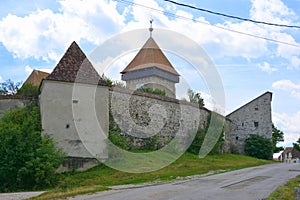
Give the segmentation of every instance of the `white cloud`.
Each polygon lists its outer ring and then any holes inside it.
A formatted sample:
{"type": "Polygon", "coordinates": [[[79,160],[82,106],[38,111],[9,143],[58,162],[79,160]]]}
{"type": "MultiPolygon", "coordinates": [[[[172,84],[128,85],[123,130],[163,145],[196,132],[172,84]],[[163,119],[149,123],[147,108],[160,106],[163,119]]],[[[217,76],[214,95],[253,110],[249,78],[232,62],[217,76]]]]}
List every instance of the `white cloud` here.
{"type": "Polygon", "coordinates": [[[273,88],[276,89],[288,92],[294,97],[300,99],[300,82],[299,84],[295,83],[290,80],[281,80],[274,82],[272,85],[273,88]]]}
{"type": "Polygon", "coordinates": [[[2,77],[0,75],[0,82],[3,82],[4,81],[2,77]]]}
{"type": "Polygon", "coordinates": [[[277,81],[272,84],[272,86],[275,90],[276,89],[287,91],[290,91],[296,89],[300,89],[300,84],[293,83],[291,80],[279,80],[281,81],[277,81]]]}
{"type": "Polygon", "coordinates": [[[263,71],[269,73],[269,74],[278,70],[277,68],[271,67],[269,63],[265,62],[262,63],[264,64],[258,64],[258,67],[263,71]]]}
{"type": "Polygon", "coordinates": [[[284,140],[286,140],[282,143],[281,144],[285,146],[291,146],[292,143],[297,141],[297,140],[300,136],[300,122],[299,124],[300,118],[300,111],[297,112],[291,115],[289,115],[285,113],[273,113],[273,121],[275,125],[276,126],[282,131],[284,132],[284,140]]]}
{"type": "Polygon", "coordinates": [[[28,65],[25,67],[25,71],[29,74],[34,70],[29,66],[28,65]]]}
{"type": "Polygon", "coordinates": [[[120,31],[124,25],[125,17],[116,10],[116,2],[112,1],[107,2],[105,1],[91,0],[87,1],[73,0],[64,0],[60,2],[60,12],[56,13],[49,9],[41,10],[37,10],[28,15],[23,17],[19,17],[15,15],[9,14],[0,21],[0,40],[7,49],[14,54],[15,57],[24,58],[33,57],[37,59],[41,58],[45,60],[57,60],[59,56],[73,40],[79,41],[83,38],[96,44],[98,44],[112,34],[120,31]]]}
{"type": "MultiPolygon", "coordinates": [[[[41,10],[37,10],[28,15],[21,17],[10,14],[0,20],[0,40],[7,49],[17,57],[22,58],[26,58],[31,57],[57,61],[61,55],[73,40],[79,41],[84,39],[94,44],[99,44],[112,35],[121,32],[141,28],[147,28],[150,17],[154,17],[154,37],[156,27],[165,28],[179,32],[193,39],[201,45],[207,44],[214,46],[214,56],[241,56],[247,59],[259,58],[270,54],[270,48],[265,40],[255,38],[223,30],[210,25],[208,21],[201,16],[195,20],[202,22],[188,21],[177,18],[170,17],[150,9],[146,9],[136,5],[129,5],[121,14],[117,10],[117,1],[81,0],[63,0],[59,2],[60,7],[58,13],[48,9],[41,10]],[[127,15],[129,11],[131,15],[127,15]]],[[[252,0],[252,7],[250,11],[250,18],[262,21],[271,21],[277,23],[292,23],[296,15],[280,0],[268,0],[264,1],[252,0]]],[[[296,40],[282,28],[259,25],[248,22],[227,22],[214,25],[229,29],[231,29],[273,39],[281,40],[285,42],[296,43],[296,40]]],[[[276,44],[277,50],[276,55],[284,58],[289,61],[292,68],[299,68],[300,62],[300,53],[297,48],[292,48],[289,46],[281,44],[276,44]]],[[[178,15],[195,19],[191,13],[184,11],[173,5],[171,6],[162,7],[154,0],[149,0],[146,2],[142,0],[135,0],[135,3],[145,5],[159,11],[170,10],[178,15]]],[[[267,69],[265,65],[263,70],[274,71],[274,68],[267,69]]]]}
{"type": "Polygon", "coordinates": [[[290,24],[291,20],[292,19],[296,16],[294,12],[290,9],[280,0],[263,0],[265,1],[257,0],[252,0],[252,7],[250,11],[251,18],[260,21],[264,21],[281,24],[290,24]]]}

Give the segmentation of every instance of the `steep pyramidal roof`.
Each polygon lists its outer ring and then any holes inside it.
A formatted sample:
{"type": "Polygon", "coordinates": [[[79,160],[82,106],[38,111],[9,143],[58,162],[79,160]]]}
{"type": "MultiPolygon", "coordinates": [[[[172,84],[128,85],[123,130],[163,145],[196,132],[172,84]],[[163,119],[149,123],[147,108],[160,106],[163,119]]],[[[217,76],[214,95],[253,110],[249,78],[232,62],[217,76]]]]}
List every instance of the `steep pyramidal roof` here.
{"type": "Polygon", "coordinates": [[[156,67],[160,69],[168,72],[175,75],[179,76],[179,75],[172,65],[163,53],[157,44],[152,37],[150,37],[143,46],[134,58],[128,65],[120,74],[124,74],[128,72],[140,69],[144,69],[150,67],[156,67]]]}
{"type": "Polygon", "coordinates": [[[32,72],[26,80],[23,85],[27,84],[31,84],[35,86],[39,86],[43,78],[46,78],[49,74],[49,73],[37,70],[33,70],[32,72]]]}
{"type": "Polygon", "coordinates": [[[51,80],[67,82],[75,82],[91,84],[105,85],[106,86],[108,85],[99,75],[91,63],[75,41],[74,41],[67,50],[53,71],[46,79],[47,80],[51,80]]]}

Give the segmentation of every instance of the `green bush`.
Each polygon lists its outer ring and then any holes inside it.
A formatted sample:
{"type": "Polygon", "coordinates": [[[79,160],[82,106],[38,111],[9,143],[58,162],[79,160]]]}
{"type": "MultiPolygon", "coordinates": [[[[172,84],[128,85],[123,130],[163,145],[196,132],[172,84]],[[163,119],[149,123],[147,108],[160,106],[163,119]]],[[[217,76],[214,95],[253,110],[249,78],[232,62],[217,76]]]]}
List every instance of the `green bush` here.
{"type": "Polygon", "coordinates": [[[224,137],[224,124],[222,128],[222,120],[224,120],[224,118],[220,115],[213,113],[213,117],[218,117],[214,120],[221,120],[216,124],[215,125],[216,121],[214,121],[214,124],[211,124],[211,122],[212,112],[207,118],[207,123],[205,129],[198,129],[194,139],[192,143],[188,149],[186,150],[191,153],[198,155],[199,153],[205,138],[206,137],[208,137],[213,140],[210,141],[215,141],[215,138],[218,137],[216,143],[212,144],[213,145],[214,145],[212,149],[210,150],[209,154],[212,155],[217,154],[220,152],[220,148],[221,148],[224,142],[223,135],[224,137]],[[208,129],[211,128],[214,134],[212,135],[207,135],[208,129]],[[218,134],[220,133],[221,130],[222,132],[222,134],[218,134]]]}
{"type": "Polygon", "coordinates": [[[250,156],[262,159],[272,159],[272,153],[273,155],[272,147],[273,149],[273,144],[271,140],[261,136],[253,134],[251,134],[246,140],[244,149],[246,154],[250,156]]]}
{"type": "Polygon", "coordinates": [[[194,139],[192,143],[187,150],[187,152],[197,155],[198,155],[203,142],[206,134],[204,129],[199,129],[196,134],[194,139]]]}
{"type": "Polygon", "coordinates": [[[25,84],[19,89],[17,94],[28,98],[33,98],[37,99],[39,95],[40,91],[39,93],[39,87],[37,86],[35,86],[31,84],[25,84]]]}
{"type": "Polygon", "coordinates": [[[27,107],[8,111],[0,121],[0,187],[0,191],[32,190],[42,188],[53,184],[55,180],[55,170],[61,163],[64,157],[64,155],[61,150],[57,150],[53,141],[48,138],[41,138],[41,127],[39,107],[35,106],[36,107],[27,107]]]}

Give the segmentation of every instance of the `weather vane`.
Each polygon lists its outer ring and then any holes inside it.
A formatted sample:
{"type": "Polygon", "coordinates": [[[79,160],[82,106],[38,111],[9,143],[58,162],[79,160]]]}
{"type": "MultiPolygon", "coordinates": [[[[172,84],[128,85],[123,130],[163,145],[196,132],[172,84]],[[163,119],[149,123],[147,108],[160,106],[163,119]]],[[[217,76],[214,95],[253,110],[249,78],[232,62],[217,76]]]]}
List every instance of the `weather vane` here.
{"type": "Polygon", "coordinates": [[[152,24],[154,20],[153,19],[152,17],[150,20],[150,28],[149,29],[150,33],[150,37],[152,37],[152,30],[153,32],[152,24]]]}

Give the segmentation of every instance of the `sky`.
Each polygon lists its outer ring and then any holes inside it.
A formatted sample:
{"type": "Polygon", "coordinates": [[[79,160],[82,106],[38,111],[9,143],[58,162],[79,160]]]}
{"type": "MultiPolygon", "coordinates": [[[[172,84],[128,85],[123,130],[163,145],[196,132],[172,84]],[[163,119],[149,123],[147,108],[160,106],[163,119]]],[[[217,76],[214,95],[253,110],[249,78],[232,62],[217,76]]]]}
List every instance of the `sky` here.
{"type": "MultiPolygon", "coordinates": [[[[300,136],[300,29],[270,26],[228,18],[182,7],[160,0],[109,0],[63,0],[57,1],[51,0],[37,1],[8,0],[0,3],[0,82],[8,79],[24,82],[33,69],[37,69],[51,72],[72,41],[76,41],[87,55],[91,54],[97,46],[116,35],[132,30],[149,28],[149,20],[154,18],[153,29],[154,27],[153,37],[155,37],[155,29],[164,29],[177,32],[184,35],[200,45],[213,62],[222,80],[226,101],[226,112],[229,113],[267,91],[273,92],[272,105],[272,119],[275,125],[285,133],[285,142],[279,144],[285,146],[291,146],[300,136]]],[[[177,0],[175,1],[218,12],[259,21],[300,26],[300,0],[185,0],[187,1],[177,0]]],[[[118,61],[119,67],[110,69],[118,74],[115,78],[120,78],[119,71],[135,54],[131,53],[118,61]]],[[[193,90],[201,91],[204,98],[209,102],[210,93],[203,91],[199,80],[189,83],[193,90]]],[[[175,68],[189,65],[184,61],[166,53],[175,68]]],[[[193,74],[187,74],[183,77],[187,80],[193,80],[193,74]]]]}

